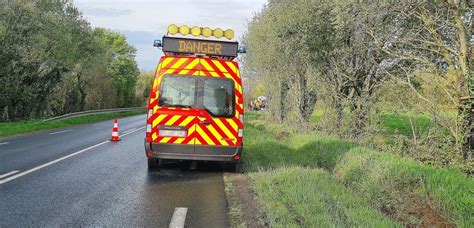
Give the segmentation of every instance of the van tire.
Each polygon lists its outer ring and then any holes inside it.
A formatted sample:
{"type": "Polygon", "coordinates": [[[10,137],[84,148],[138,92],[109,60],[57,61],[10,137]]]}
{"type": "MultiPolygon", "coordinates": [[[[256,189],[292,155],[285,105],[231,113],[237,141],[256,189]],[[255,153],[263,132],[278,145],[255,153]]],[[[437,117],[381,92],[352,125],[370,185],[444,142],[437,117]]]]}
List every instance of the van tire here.
{"type": "Polygon", "coordinates": [[[153,158],[148,158],[148,169],[155,169],[159,167],[159,159],[153,158]]]}

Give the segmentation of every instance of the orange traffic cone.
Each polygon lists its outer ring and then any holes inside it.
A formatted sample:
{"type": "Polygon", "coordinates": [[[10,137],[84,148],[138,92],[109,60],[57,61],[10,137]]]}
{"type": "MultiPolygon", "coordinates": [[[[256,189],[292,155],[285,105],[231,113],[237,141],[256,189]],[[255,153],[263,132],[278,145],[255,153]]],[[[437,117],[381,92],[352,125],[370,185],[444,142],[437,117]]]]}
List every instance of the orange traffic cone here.
{"type": "Polygon", "coordinates": [[[111,141],[120,141],[120,139],[118,133],[118,120],[116,117],[114,120],[114,125],[112,131],[111,141]]]}

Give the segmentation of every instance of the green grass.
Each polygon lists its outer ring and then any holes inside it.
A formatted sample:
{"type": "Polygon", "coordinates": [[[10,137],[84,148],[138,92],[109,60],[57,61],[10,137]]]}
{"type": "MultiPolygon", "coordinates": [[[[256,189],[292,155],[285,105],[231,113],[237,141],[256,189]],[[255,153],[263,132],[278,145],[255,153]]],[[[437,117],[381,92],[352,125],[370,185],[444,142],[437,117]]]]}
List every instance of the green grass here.
{"type": "Polygon", "coordinates": [[[410,137],[413,137],[412,128],[410,121],[410,117],[416,130],[415,133],[419,134],[427,130],[431,125],[431,120],[429,116],[423,115],[417,115],[410,113],[402,113],[384,112],[381,116],[382,127],[386,132],[386,134],[391,135],[398,134],[410,137]]]}
{"type": "MultiPolygon", "coordinates": [[[[379,152],[360,147],[352,149],[345,154],[335,168],[334,172],[340,181],[366,199],[378,209],[393,210],[389,207],[405,208],[417,210],[429,206],[460,227],[474,227],[474,180],[465,176],[458,171],[431,167],[419,164],[408,158],[403,158],[392,154],[379,152]]],[[[394,210],[393,216],[399,219],[410,220],[416,224],[416,218],[401,211],[394,210]]]]}
{"type": "MultiPolygon", "coordinates": [[[[415,133],[418,135],[425,133],[432,125],[431,117],[427,114],[423,114],[410,112],[403,112],[384,111],[380,114],[381,130],[383,130],[383,135],[389,142],[392,135],[403,135],[411,138],[413,137],[412,126],[411,120],[415,129],[415,133]]],[[[321,120],[324,114],[324,110],[318,107],[310,117],[310,123],[316,123],[321,120]]],[[[457,110],[448,110],[443,113],[451,118],[455,118],[457,110]]]]}
{"type": "MultiPolygon", "coordinates": [[[[418,135],[419,134],[425,132],[431,125],[431,120],[428,115],[418,114],[407,112],[398,113],[389,111],[385,111],[380,114],[381,127],[384,131],[384,135],[388,137],[392,135],[403,135],[409,137],[413,137],[412,128],[410,121],[410,117],[418,135]]],[[[316,123],[321,120],[324,114],[324,110],[320,108],[315,110],[310,119],[310,123],[316,123]]],[[[456,114],[452,111],[447,111],[449,116],[456,114]]]]}
{"type": "Polygon", "coordinates": [[[271,227],[371,227],[394,227],[398,226],[378,211],[372,208],[360,198],[355,195],[341,184],[334,181],[332,177],[327,173],[317,169],[313,169],[297,167],[293,167],[255,173],[251,173],[251,177],[254,181],[254,187],[258,193],[260,202],[266,213],[271,227]]]}
{"type": "Polygon", "coordinates": [[[247,114],[245,122],[246,124],[244,141],[245,151],[244,159],[246,164],[245,169],[248,171],[256,171],[263,168],[275,168],[296,165],[308,167],[323,167],[331,170],[335,165],[338,157],[343,153],[356,146],[351,143],[338,140],[327,136],[311,133],[297,133],[293,130],[282,125],[272,124],[264,120],[262,115],[253,113],[252,115],[247,114]]]}
{"type": "MultiPolygon", "coordinates": [[[[291,212],[291,208],[284,210],[282,205],[298,205],[305,208],[297,209],[304,211],[299,214],[304,217],[310,216],[317,217],[318,213],[311,214],[311,205],[305,204],[301,205],[300,197],[306,197],[305,200],[319,203],[330,215],[331,206],[326,204],[319,195],[296,190],[306,188],[305,183],[311,183],[310,179],[303,179],[298,175],[289,175],[286,167],[293,167],[302,168],[317,180],[311,180],[315,183],[328,182],[335,188],[341,188],[347,190],[323,189],[324,194],[336,199],[345,194],[352,198],[368,202],[372,208],[383,212],[395,221],[415,225],[431,220],[422,217],[427,215],[442,219],[442,221],[462,227],[474,227],[474,180],[455,170],[436,168],[419,164],[409,158],[403,158],[392,154],[374,151],[362,148],[355,144],[315,133],[298,133],[284,125],[276,124],[266,120],[261,113],[252,113],[246,116],[244,167],[255,181],[256,191],[266,212],[270,214],[270,218],[277,218],[291,212]],[[262,182],[266,182],[268,188],[271,183],[265,177],[279,183],[283,181],[271,178],[282,174],[290,184],[272,185],[270,189],[266,190],[262,182]],[[320,180],[325,174],[315,174],[317,168],[324,168],[332,178],[320,180]],[[277,194],[270,191],[283,192],[277,194]]],[[[285,220],[271,220],[277,224],[283,225],[286,221],[294,222],[294,215],[288,214],[285,220]]],[[[323,221],[314,221],[338,225],[340,221],[335,218],[328,218],[323,221]]],[[[309,187],[316,191],[320,191],[321,186],[313,184],[309,187]]],[[[349,211],[348,205],[341,203],[341,207],[349,211]]],[[[357,207],[365,207],[365,204],[356,204],[357,207]]]]}
{"type": "Polygon", "coordinates": [[[13,122],[0,123],[0,137],[10,136],[20,134],[50,129],[60,128],[77,125],[90,123],[97,122],[105,120],[113,119],[115,117],[119,118],[124,117],[145,114],[145,110],[139,110],[137,111],[132,111],[116,113],[110,113],[96,114],[54,121],[47,122],[43,122],[40,120],[23,121],[13,122]]]}
{"type": "Polygon", "coordinates": [[[317,123],[315,122],[321,121],[319,120],[323,117],[324,113],[323,109],[319,108],[316,108],[310,118],[310,122],[317,123]]]}

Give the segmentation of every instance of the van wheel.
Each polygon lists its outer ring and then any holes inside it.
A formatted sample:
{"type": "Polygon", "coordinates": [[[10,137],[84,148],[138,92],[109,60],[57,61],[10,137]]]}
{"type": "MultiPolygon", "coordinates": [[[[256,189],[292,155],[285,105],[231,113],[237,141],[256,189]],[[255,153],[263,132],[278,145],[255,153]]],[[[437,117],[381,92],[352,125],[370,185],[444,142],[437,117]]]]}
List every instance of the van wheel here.
{"type": "Polygon", "coordinates": [[[226,167],[226,169],[228,172],[239,173],[241,172],[241,167],[240,163],[228,163],[226,167]]]}
{"type": "Polygon", "coordinates": [[[159,159],[153,158],[148,158],[148,169],[154,169],[158,168],[159,164],[159,159]]]}

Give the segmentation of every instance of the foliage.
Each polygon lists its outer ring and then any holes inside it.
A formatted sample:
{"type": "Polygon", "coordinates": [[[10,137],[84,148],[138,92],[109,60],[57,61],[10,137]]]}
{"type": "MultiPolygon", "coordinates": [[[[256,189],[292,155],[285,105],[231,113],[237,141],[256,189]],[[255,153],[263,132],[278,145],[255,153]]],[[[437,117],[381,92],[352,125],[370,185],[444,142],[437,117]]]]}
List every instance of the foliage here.
{"type": "Polygon", "coordinates": [[[378,49],[392,59],[395,66],[391,69],[386,69],[386,74],[405,91],[409,91],[418,100],[391,99],[405,106],[416,106],[415,108],[429,114],[432,124],[431,128],[418,140],[414,137],[410,147],[423,148],[427,151],[431,151],[434,158],[448,161],[443,162],[443,166],[453,165],[465,169],[466,164],[473,163],[473,155],[465,144],[472,127],[467,119],[470,104],[463,103],[461,98],[470,96],[468,84],[470,80],[468,51],[469,47],[469,40],[472,35],[473,11],[465,1],[429,1],[425,2],[406,4],[395,9],[392,13],[394,20],[400,27],[397,33],[397,39],[391,39],[389,43],[378,40],[378,36],[369,31],[376,43],[378,49]],[[447,107],[455,110],[449,112],[445,111],[447,107]]]}
{"type": "Polygon", "coordinates": [[[148,98],[150,94],[151,87],[154,77],[154,72],[152,71],[142,71],[138,77],[135,89],[135,97],[139,99],[140,99],[141,102],[146,103],[148,98]]]}
{"type": "MultiPolygon", "coordinates": [[[[245,169],[255,173],[255,180],[264,202],[272,215],[271,219],[279,220],[275,217],[283,216],[288,219],[294,218],[294,211],[272,211],[277,209],[286,210],[279,205],[290,200],[298,200],[301,195],[311,195],[316,193],[300,192],[296,189],[306,189],[305,183],[317,181],[305,176],[316,168],[322,168],[356,195],[367,201],[373,207],[378,209],[395,220],[406,224],[431,226],[450,225],[454,224],[463,227],[471,227],[474,222],[472,218],[474,199],[472,190],[474,186],[474,180],[457,170],[427,166],[416,162],[410,158],[398,156],[391,153],[375,151],[360,147],[353,143],[326,136],[313,133],[298,133],[291,130],[285,125],[270,123],[263,115],[257,113],[246,114],[246,124],[244,142],[247,151],[244,155],[245,169]],[[290,175],[292,168],[286,171],[285,167],[303,167],[297,175],[290,175]],[[276,189],[286,192],[284,194],[275,195],[276,189]],[[291,193],[286,188],[294,189],[298,194],[291,193]],[[435,220],[444,224],[429,224],[435,220]]],[[[325,188],[325,195],[334,192],[344,195],[340,190],[333,189],[327,193],[325,188]]],[[[314,179],[322,178],[320,173],[312,173],[314,179]]],[[[314,187],[319,185],[310,185],[315,192],[314,187]]]]}
{"type": "Polygon", "coordinates": [[[277,120],[284,121],[294,112],[301,121],[308,121],[312,113],[318,97],[324,99],[325,103],[336,111],[337,123],[343,122],[344,108],[348,107],[352,116],[348,123],[353,123],[352,129],[354,135],[360,134],[364,128],[376,97],[374,93],[385,77],[380,71],[381,68],[387,67],[386,60],[375,47],[374,42],[366,31],[370,29],[374,29],[388,37],[391,33],[390,27],[382,26],[382,22],[390,10],[390,3],[373,4],[360,2],[300,0],[296,1],[276,0],[270,2],[249,24],[249,30],[245,37],[245,41],[249,48],[245,59],[247,67],[259,74],[269,87],[267,90],[270,98],[270,111],[277,120]]]}
{"type": "Polygon", "coordinates": [[[384,111],[410,112],[429,116],[430,124],[426,129],[417,129],[415,119],[407,115],[409,126],[402,126],[403,134],[394,141],[401,141],[405,148],[417,150],[403,153],[424,162],[445,167],[454,166],[466,171],[472,170],[474,155],[466,145],[467,137],[473,126],[467,119],[470,104],[463,104],[460,98],[469,95],[468,84],[473,69],[468,54],[472,37],[474,12],[465,1],[385,1],[376,3],[360,1],[271,0],[249,23],[248,31],[244,38],[248,51],[244,59],[247,76],[259,79],[264,84],[269,98],[269,116],[280,123],[285,122],[299,130],[315,130],[308,122],[313,112],[323,113],[318,118],[317,130],[371,146],[378,143],[377,138],[387,130],[383,128],[384,111]],[[434,162],[438,157],[441,162],[434,162]]]}
{"type": "Polygon", "coordinates": [[[265,86],[262,84],[257,84],[253,89],[252,97],[255,98],[257,98],[261,96],[265,96],[266,94],[265,90],[265,86]]]}
{"type": "Polygon", "coordinates": [[[134,59],[136,54],[136,49],[127,43],[126,38],[121,34],[109,31],[109,30],[99,28],[94,30],[94,34],[95,34],[103,38],[110,54],[110,61],[107,70],[107,74],[111,79],[114,86],[117,92],[117,106],[121,107],[130,106],[134,101],[134,89],[139,73],[134,59]]]}
{"type": "Polygon", "coordinates": [[[135,49],[126,43],[125,37],[118,33],[99,28],[92,29],[79,10],[75,7],[71,1],[30,1],[10,0],[0,2],[0,70],[0,121],[36,118],[58,115],[80,110],[131,106],[135,101],[133,92],[138,72],[134,58],[135,49]]]}
{"type": "Polygon", "coordinates": [[[249,30],[244,39],[250,50],[244,60],[249,72],[257,72],[267,87],[268,95],[272,101],[269,109],[273,114],[274,118],[280,122],[288,119],[292,116],[298,121],[307,121],[313,111],[317,96],[315,88],[314,72],[310,63],[311,53],[312,42],[324,41],[324,37],[320,37],[318,29],[322,23],[314,15],[322,15],[324,9],[320,9],[313,3],[308,7],[300,0],[297,5],[290,1],[270,1],[261,13],[257,15],[249,25],[249,30]]]}

